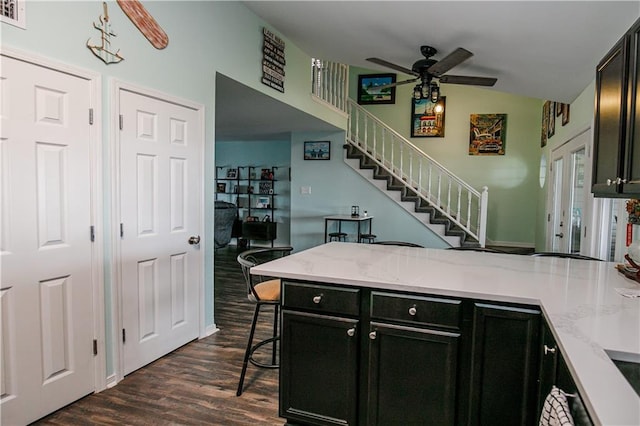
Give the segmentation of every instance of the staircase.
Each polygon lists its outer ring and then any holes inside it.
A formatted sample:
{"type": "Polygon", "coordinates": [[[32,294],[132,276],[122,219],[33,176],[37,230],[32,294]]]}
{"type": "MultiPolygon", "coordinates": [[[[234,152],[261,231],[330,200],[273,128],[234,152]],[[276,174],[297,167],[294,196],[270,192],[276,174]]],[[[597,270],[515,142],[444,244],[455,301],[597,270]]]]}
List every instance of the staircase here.
{"type": "Polygon", "coordinates": [[[345,162],[436,234],[452,247],[485,247],[488,197],[487,186],[480,192],[469,185],[355,102],[343,95],[348,92],[341,84],[346,84],[345,69],[332,63],[313,61],[314,95],[348,114],[345,149],[345,162]],[[334,94],[341,87],[338,97],[334,94]]]}

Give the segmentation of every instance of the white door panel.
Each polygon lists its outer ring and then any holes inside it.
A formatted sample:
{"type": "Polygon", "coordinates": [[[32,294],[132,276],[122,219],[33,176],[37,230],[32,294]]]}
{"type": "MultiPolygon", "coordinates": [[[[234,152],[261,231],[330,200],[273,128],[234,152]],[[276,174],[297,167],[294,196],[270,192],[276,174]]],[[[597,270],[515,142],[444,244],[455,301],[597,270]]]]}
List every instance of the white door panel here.
{"type": "Polygon", "coordinates": [[[123,124],[120,134],[120,205],[122,229],[121,253],[123,322],[126,339],[124,345],[124,375],[131,372],[196,338],[199,333],[199,280],[201,264],[198,247],[187,243],[191,236],[200,235],[200,202],[202,135],[199,112],[192,108],[125,90],[120,90],[119,106],[123,124]]]}
{"type": "Polygon", "coordinates": [[[37,419],[85,395],[94,391],[93,311],[92,252],[90,237],[91,213],[90,127],[88,116],[91,103],[91,88],[88,80],[1,55],[1,121],[0,151],[2,203],[1,237],[2,337],[2,394],[1,398],[2,424],[23,424],[37,419]]]}

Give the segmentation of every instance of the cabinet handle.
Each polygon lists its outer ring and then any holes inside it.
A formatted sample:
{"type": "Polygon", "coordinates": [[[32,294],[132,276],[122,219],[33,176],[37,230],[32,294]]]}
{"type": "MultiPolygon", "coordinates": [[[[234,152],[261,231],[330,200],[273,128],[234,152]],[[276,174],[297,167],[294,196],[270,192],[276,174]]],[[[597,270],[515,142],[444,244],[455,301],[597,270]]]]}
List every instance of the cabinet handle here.
{"type": "Polygon", "coordinates": [[[544,347],[544,353],[545,355],[550,354],[555,354],[556,352],[556,348],[554,347],[550,347],[545,344],[544,347]]]}
{"type": "Polygon", "coordinates": [[[369,336],[370,340],[375,340],[377,336],[377,335],[376,331],[373,331],[369,333],[369,336]]]}
{"type": "Polygon", "coordinates": [[[316,295],[318,296],[314,296],[312,300],[313,300],[313,303],[318,304],[321,302],[322,296],[323,295],[316,295]]]}
{"type": "Polygon", "coordinates": [[[416,315],[417,311],[415,304],[414,306],[410,307],[408,311],[409,315],[414,316],[416,315]]]}
{"type": "Polygon", "coordinates": [[[355,335],[355,331],[356,331],[355,327],[353,327],[347,330],[347,334],[349,337],[353,337],[355,335]]]}

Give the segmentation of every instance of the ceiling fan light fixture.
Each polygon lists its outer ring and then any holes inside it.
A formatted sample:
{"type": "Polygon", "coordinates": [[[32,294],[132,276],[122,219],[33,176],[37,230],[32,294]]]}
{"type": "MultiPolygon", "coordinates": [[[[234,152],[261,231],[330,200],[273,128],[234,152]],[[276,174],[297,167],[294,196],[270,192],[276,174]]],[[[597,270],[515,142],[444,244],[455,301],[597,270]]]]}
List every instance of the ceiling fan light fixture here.
{"type": "Polygon", "coordinates": [[[420,100],[422,97],[422,88],[420,84],[419,84],[414,87],[413,96],[415,100],[420,100]]]}
{"type": "Polygon", "coordinates": [[[440,92],[439,87],[436,82],[432,82],[430,88],[430,98],[431,102],[435,104],[436,103],[438,102],[440,96],[440,92]]]}

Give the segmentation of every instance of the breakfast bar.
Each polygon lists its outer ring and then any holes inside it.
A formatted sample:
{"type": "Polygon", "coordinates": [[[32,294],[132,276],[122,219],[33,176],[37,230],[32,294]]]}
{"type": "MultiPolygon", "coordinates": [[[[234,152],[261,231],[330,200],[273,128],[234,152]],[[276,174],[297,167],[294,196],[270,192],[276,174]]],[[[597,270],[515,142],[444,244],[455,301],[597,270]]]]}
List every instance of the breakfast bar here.
{"type": "MultiPolygon", "coordinates": [[[[454,424],[465,418],[473,419],[468,424],[481,424],[484,407],[465,402],[478,397],[473,387],[480,383],[484,392],[495,391],[482,376],[492,374],[496,368],[503,368],[507,379],[511,366],[499,357],[510,348],[501,348],[494,339],[510,338],[503,328],[491,336],[490,324],[502,324],[505,317],[518,319],[512,323],[535,347],[527,347],[526,357],[532,356],[523,370],[531,384],[524,388],[525,394],[538,385],[538,364],[544,362],[541,345],[542,323],[547,326],[567,367],[591,422],[596,425],[640,425],[640,397],[614,363],[613,359],[622,359],[633,364],[640,362],[640,298],[624,297],[622,293],[640,289],[640,285],[617,271],[614,263],[572,259],[351,243],[328,243],[252,268],[252,273],[282,278],[283,298],[281,393],[280,415],[297,424],[331,424],[330,416],[345,417],[344,424],[384,424],[384,410],[380,408],[384,401],[394,401],[390,391],[372,393],[372,389],[392,374],[400,374],[408,368],[420,374],[420,365],[412,365],[416,353],[399,354],[392,346],[368,350],[370,344],[402,344],[401,337],[411,335],[411,342],[425,341],[424,348],[434,348],[434,354],[426,362],[442,359],[447,368],[425,367],[433,377],[441,378],[438,388],[435,413],[444,413],[441,424],[454,424]],[[361,388],[354,413],[331,412],[322,420],[322,414],[304,417],[311,408],[340,406],[338,399],[325,389],[317,402],[291,395],[290,389],[303,374],[307,383],[314,373],[300,368],[295,357],[317,343],[307,333],[297,333],[303,324],[320,340],[326,331],[338,339],[358,339],[335,348],[325,344],[321,350],[349,356],[358,350],[364,352],[355,356],[356,367],[335,370],[361,388]],[[480,337],[486,340],[484,364],[466,358],[466,354],[475,351],[480,337]],[[396,357],[395,365],[375,369],[372,364],[383,359],[385,351],[396,357]],[[408,308],[407,317],[402,319],[394,312],[395,307],[408,308]],[[346,377],[358,371],[359,377],[346,377]],[[288,351],[295,344],[296,354],[288,351]],[[535,364],[535,371],[526,369],[535,364]]],[[[520,424],[537,424],[538,405],[528,403],[520,424]]],[[[411,404],[412,398],[431,398],[419,393],[418,385],[402,393],[402,403],[411,404]]],[[[523,395],[523,401],[533,399],[532,395],[523,395]]],[[[322,379],[329,373],[322,371],[318,377],[322,379]]]]}

